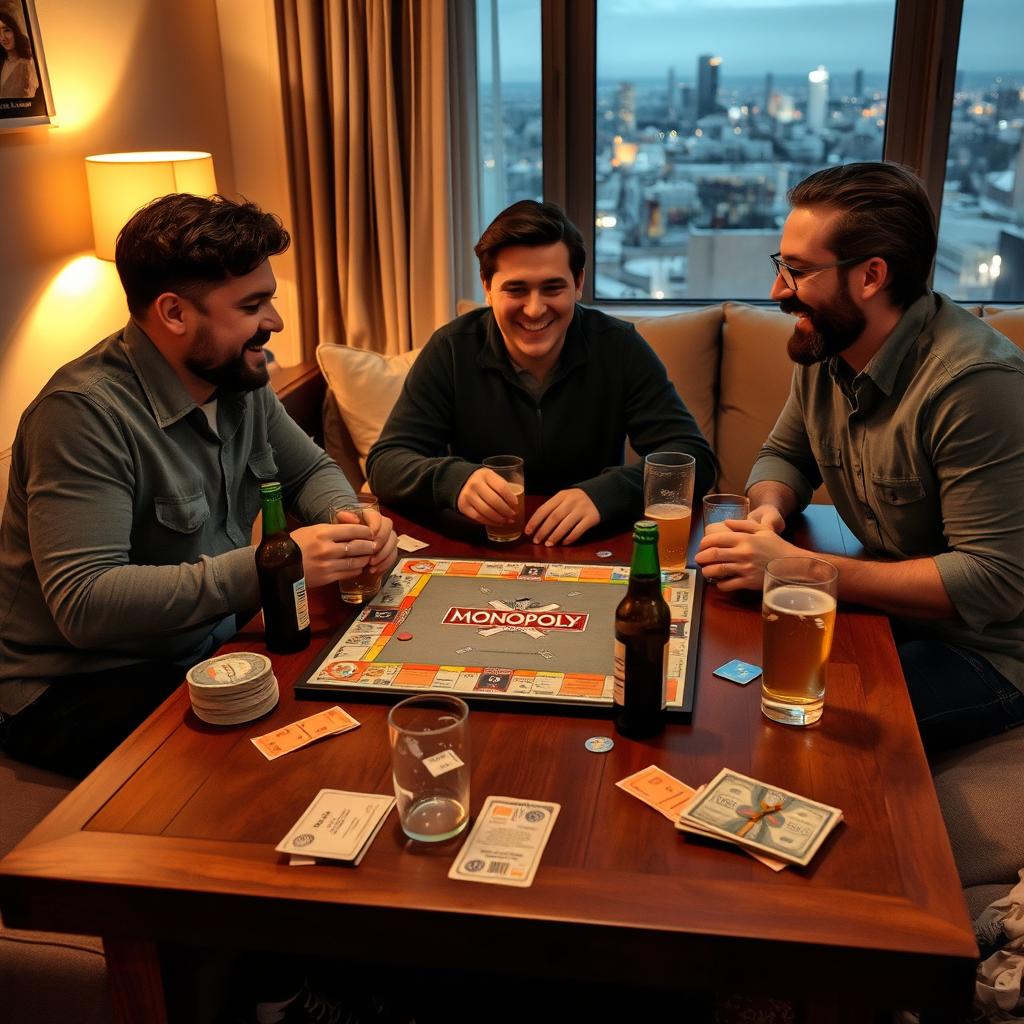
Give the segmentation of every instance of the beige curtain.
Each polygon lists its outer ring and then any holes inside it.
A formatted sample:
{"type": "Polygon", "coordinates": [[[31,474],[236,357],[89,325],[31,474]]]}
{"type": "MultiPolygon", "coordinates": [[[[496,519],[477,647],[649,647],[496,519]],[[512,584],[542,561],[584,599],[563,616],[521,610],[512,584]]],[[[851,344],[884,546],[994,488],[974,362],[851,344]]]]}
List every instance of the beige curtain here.
{"type": "Polygon", "coordinates": [[[340,343],[393,355],[423,344],[434,330],[454,315],[447,25],[447,0],[276,0],[284,88],[302,320],[304,356],[310,359],[318,342],[340,343]]]}

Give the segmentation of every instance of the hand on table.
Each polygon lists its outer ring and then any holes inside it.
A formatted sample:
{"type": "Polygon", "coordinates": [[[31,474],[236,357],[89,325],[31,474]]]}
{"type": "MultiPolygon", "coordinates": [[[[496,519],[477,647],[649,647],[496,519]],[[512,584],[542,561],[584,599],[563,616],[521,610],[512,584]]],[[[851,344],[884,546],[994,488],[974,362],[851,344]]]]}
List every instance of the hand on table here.
{"type": "Polygon", "coordinates": [[[770,527],[749,519],[728,521],[702,539],[695,559],[705,578],[715,582],[720,590],[761,589],[765,565],[772,559],[789,555],[798,555],[806,553],[783,539],[770,527]]]}
{"type": "Polygon", "coordinates": [[[513,522],[518,514],[517,497],[506,480],[490,469],[482,467],[473,472],[467,480],[458,496],[456,506],[458,511],[475,522],[487,525],[498,526],[513,522]]]}
{"type": "Polygon", "coordinates": [[[536,543],[551,546],[559,544],[572,544],[588,530],[600,523],[600,513],[588,495],[581,488],[570,488],[558,492],[539,507],[524,528],[524,533],[536,543]]]}

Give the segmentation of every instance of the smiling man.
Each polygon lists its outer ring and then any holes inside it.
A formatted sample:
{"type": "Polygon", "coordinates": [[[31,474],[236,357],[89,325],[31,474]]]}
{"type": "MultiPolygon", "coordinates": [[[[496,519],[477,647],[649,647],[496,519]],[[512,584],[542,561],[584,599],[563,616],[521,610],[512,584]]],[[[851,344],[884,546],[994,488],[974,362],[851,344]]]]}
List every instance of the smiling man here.
{"type": "Polygon", "coordinates": [[[814,488],[824,481],[837,508],[868,554],[863,560],[824,555],[839,568],[840,597],[890,612],[900,655],[925,747],[932,753],[1024,723],[1024,395],[1024,357],[1015,345],[927,284],[936,247],[935,218],[922,184],[895,164],[859,163],[818,171],[792,189],[771,296],[796,317],[788,352],[797,365],[788,402],[749,475],[750,518],[704,539],[696,560],[721,589],[760,588],[768,559],[803,552],[779,536],[789,515],[805,507],[814,488]]]}
{"type": "Polygon", "coordinates": [[[127,326],[57,372],[21,418],[13,449],[8,499],[0,532],[0,745],[17,758],[73,775],[87,772],[183,679],[186,668],[207,656],[259,607],[259,592],[251,536],[262,481],[280,480],[290,509],[309,525],[291,532],[303,553],[306,583],[312,587],[357,574],[368,562],[385,569],[394,560],[395,540],[388,519],[375,532],[356,524],[327,524],[330,503],[353,494],[340,469],[293,423],[269,387],[264,345],[283,325],[273,303],[276,282],[268,259],[286,249],[290,238],[277,218],[248,203],[172,194],[135,213],[117,239],[116,262],[132,316],[127,326]]]}
{"type": "Polygon", "coordinates": [[[657,450],[687,452],[697,459],[696,500],[709,488],[718,470],[711,449],[676,392],[658,358],[631,325],[576,303],[582,294],[586,253],[580,233],[557,205],[524,200],[503,211],[484,232],[475,248],[488,307],[470,312],[437,331],[417,359],[380,438],[368,456],[368,475],[372,488],[385,502],[424,512],[452,507],[479,524],[501,525],[514,516],[516,497],[498,475],[480,464],[490,455],[519,455],[524,459],[526,492],[550,496],[527,521],[524,532],[538,544],[572,544],[600,522],[623,520],[642,514],[642,465],[623,466],[625,439],[641,456],[657,450]]]}

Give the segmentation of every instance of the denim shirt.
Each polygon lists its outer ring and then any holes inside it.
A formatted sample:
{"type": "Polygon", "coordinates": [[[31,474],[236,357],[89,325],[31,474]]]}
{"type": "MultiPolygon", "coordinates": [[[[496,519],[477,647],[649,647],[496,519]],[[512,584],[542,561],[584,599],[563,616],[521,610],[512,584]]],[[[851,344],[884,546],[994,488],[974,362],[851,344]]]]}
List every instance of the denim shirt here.
{"type": "Polygon", "coordinates": [[[1019,688],[1024,690],[1024,355],[1014,344],[941,294],[927,293],[910,306],[888,339],[862,371],[855,375],[841,358],[795,370],[789,399],[754,465],[747,486],[762,480],[780,481],[795,490],[802,508],[823,480],[841,516],[874,560],[932,557],[959,619],[952,622],[914,624],[937,638],[978,652],[1019,688]]]}
{"type": "Polygon", "coordinates": [[[216,432],[158,349],[133,321],[127,327],[59,370],[23,414],[13,448],[8,499],[0,532],[0,712],[14,713],[41,692],[47,678],[112,668],[151,659],[193,664],[233,631],[236,615],[244,622],[260,605],[251,530],[260,507],[259,484],[280,479],[288,507],[305,522],[327,521],[330,500],[353,494],[335,463],[291,420],[269,386],[248,393],[219,393],[216,432]]]}

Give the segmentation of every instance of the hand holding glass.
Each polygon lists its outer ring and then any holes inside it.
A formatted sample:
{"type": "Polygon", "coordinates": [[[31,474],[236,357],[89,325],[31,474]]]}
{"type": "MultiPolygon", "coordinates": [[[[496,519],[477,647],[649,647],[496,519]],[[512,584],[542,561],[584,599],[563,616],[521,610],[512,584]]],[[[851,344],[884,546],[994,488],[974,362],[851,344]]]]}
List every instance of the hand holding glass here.
{"type": "MultiPolygon", "coordinates": [[[[369,527],[372,532],[379,528],[381,517],[377,499],[370,497],[359,497],[330,507],[331,521],[338,524],[359,523],[369,527]]],[[[363,604],[376,594],[380,588],[383,572],[373,571],[368,562],[356,576],[340,580],[339,585],[342,600],[348,603],[363,604]]]]}
{"type": "Polygon", "coordinates": [[[827,668],[836,617],[838,571],[830,562],[807,556],[791,556],[771,560],[766,566],[763,585],[763,645],[762,712],[768,719],[785,724],[802,726],[817,723],[822,714],[827,668]]]}
{"type": "Polygon", "coordinates": [[[525,492],[523,459],[517,456],[504,455],[484,458],[483,466],[500,476],[506,483],[515,496],[517,510],[513,522],[495,525],[487,524],[486,528],[487,538],[493,542],[506,543],[518,540],[522,534],[525,521],[525,492]]]}
{"type": "Polygon", "coordinates": [[[684,453],[656,452],[646,456],[644,467],[644,517],[658,524],[659,532],[658,551],[661,570],[666,571],[680,571],[686,568],[689,542],[695,470],[695,458],[684,453]]]}
{"type": "Polygon", "coordinates": [[[392,757],[393,779],[402,829],[409,838],[425,842],[443,841],[461,833],[469,820],[470,774],[469,759],[468,707],[463,700],[452,696],[424,694],[408,698],[395,705],[388,714],[388,728],[392,757]]]}

